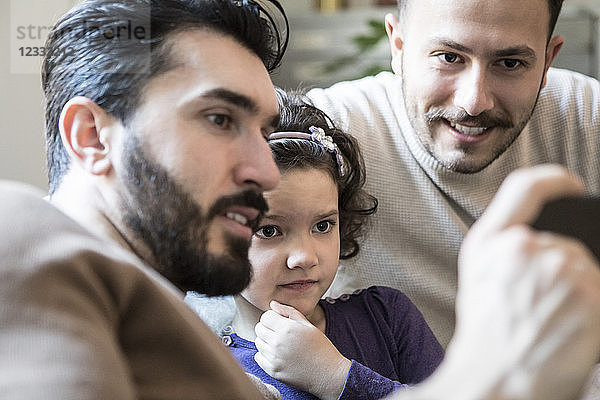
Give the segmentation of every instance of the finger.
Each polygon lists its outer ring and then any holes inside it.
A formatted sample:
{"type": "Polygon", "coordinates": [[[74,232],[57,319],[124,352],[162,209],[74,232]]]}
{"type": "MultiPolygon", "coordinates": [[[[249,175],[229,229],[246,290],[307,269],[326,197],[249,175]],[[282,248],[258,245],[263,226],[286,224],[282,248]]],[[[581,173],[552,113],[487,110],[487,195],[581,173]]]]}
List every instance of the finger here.
{"type": "Polygon", "coordinates": [[[262,339],[258,337],[257,337],[255,341],[255,344],[258,351],[262,354],[265,359],[272,359],[276,356],[276,352],[275,352],[270,344],[266,342],[262,339]]]}
{"type": "Polygon", "coordinates": [[[255,333],[257,338],[261,338],[262,340],[266,342],[271,343],[275,334],[275,332],[271,329],[267,327],[261,322],[259,321],[255,326],[255,333]]]}
{"type": "Polygon", "coordinates": [[[282,325],[289,321],[287,316],[283,316],[276,312],[272,310],[266,310],[261,316],[259,321],[267,328],[273,330],[281,329],[282,325]]]}
{"type": "Polygon", "coordinates": [[[268,373],[273,370],[273,366],[269,359],[265,357],[263,353],[259,351],[254,356],[254,358],[256,362],[264,371],[268,373]]]}
{"type": "Polygon", "coordinates": [[[475,230],[484,235],[488,233],[500,230],[512,225],[523,224],[528,224],[534,220],[540,212],[543,204],[551,200],[563,197],[580,195],[584,189],[582,182],[577,178],[569,174],[563,167],[548,164],[525,169],[521,169],[511,173],[503,183],[484,214],[474,226],[475,230]]]}
{"type": "Polygon", "coordinates": [[[306,319],[304,315],[293,307],[291,306],[282,304],[274,300],[270,302],[271,309],[276,312],[280,315],[288,318],[292,320],[310,324],[310,322],[306,319]]]}

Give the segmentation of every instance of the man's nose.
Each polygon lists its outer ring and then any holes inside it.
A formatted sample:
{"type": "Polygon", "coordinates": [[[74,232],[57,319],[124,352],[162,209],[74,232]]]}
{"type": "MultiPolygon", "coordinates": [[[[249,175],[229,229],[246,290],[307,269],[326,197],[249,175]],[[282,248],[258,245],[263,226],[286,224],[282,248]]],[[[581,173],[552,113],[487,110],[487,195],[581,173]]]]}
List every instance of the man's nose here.
{"type": "Polygon", "coordinates": [[[280,173],[273,158],[270,148],[261,133],[257,135],[251,135],[239,149],[238,160],[235,171],[235,181],[239,186],[252,185],[262,191],[273,190],[279,181],[280,173]]]}
{"type": "Polygon", "coordinates": [[[457,81],[453,100],[455,106],[463,110],[472,116],[476,116],[486,111],[493,109],[494,105],[494,101],[491,88],[491,78],[487,76],[485,69],[478,65],[475,65],[464,71],[457,81]]]}

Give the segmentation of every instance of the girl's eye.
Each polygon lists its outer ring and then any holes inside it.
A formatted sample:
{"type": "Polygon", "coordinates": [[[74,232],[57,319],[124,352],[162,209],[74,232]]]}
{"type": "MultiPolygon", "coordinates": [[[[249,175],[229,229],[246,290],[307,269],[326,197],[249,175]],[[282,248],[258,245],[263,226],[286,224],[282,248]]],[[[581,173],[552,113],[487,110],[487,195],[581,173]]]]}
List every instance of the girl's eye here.
{"type": "Polygon", "coordinates": [[[315,232],[321,233],[325,233],[329,232],[332,228],[335,222],[331,221],[321,221],[314,225],[313,230],[315,232]]]}
{"type": "Polygon", "coordinates": [[[224,129],[228,129],[231,124],[231,120],[232,121],[231,117],[225,114],[212,114],[208,116],[208,118],[212,123],[224,129]]]}
{"type": "Polygon", "coordinates": [[[281,234],[279,230],[276,226],[272,225],[267,225],[258,229],[255,233],[255,235],[261,238],[268,239],[280,234],[281,234]]]}

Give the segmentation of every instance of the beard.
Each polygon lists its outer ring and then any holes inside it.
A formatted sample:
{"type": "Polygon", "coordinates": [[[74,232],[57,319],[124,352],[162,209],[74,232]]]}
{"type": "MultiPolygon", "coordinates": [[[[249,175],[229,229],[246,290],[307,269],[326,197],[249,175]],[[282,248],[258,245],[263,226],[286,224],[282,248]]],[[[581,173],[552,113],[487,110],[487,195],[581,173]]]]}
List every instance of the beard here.
{"type": "Polygon", "coordinates": [[[479,172],[490,165],[509,149],[525,128],[531,117],[537,104],[542,87],[543,77],[542,75],[535,100],[517,114],[513,115],[497,110],[489,110],[473,116],[461,109],[452,106],[446,107],[436,106],[426,107],[416,100],[420,97],[411,95],[408,85],[408,79],[405,72],[404,59],[402,57],[402,88],[404,105],[409,119],[418,139],[428,153],[448,170],[459,173],[470,174],[479,172]],[[491,127],[499,132],[491,132],[497,137],[501,137],[488,150],[486,154],[476,154],[476,149],[468,144],[457,144],[451,150],[441,147],[440,140],[436,135],[435,128],[443,121],[482,127],[491,127]]]}
{"type": "Polygon", "coordinates": [[[135,237],[146,245],[152,253],[153,265],[157,265],[158,271],[182,291],[194,291],[210,296],[220,296],[237,294],[247,287],[251,279],[252,271],[248,256],[249,241],[224,232],[225,248],[221,254],[211,254],[208,250],[208,229],[214,218],[232,205],[239,205],[259,209],[261,216],[267,209],[266,202],[261,194],[249,190],[233,195],[220,197],[205,214],[187,191],[170,176],[165,169],[145,156],[142,146],[133,135],[127,141],[124,147],[125,174],[122,178],[125,190],[121,206],[123,213],[123,221],[135,237]]]}
{"type": "Polygon", "coordinates": [[[514,125],[512,121],[508,116],[500,115],[494,115],[489,112],[484,112],[476,116],[471,116],[463,110],[452,108],[433,107],[423,115],[428,132],[433,132],[436,123],[444,120],[462,124],[471,124],[475,126],[483,126],[492,127],[502,130],[503,140],[495,144],[490,150],[486,158],[478,159],[472,155],[473,151],[471,147],[467,145],[457,148],[464,156],[457,160],[450,160],[436,156],[435,147],[431,139],[432,135],[425,135],[420,139],[424,146],[431,155],[445,167],[450,170],[459,173],[470,174],[479,172],[491,164],[498,158],[513,144],[525,127],[529,120],[533,111],[533,108],[519,120],[518,125],[514,125]],[[473,160],[468,159],[472,156],[473,160]]]}

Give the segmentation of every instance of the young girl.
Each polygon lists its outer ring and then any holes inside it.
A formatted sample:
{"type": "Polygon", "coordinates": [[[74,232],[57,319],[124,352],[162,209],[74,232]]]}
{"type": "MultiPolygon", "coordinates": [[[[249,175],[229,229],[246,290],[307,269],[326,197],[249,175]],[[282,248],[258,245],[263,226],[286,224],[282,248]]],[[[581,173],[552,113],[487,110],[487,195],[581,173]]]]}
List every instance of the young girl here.
{"type": "MultiPolygon", "coordinates": [[[[443,351],[420,313],[407,297],[395,289],[375,286],[333,299],[321,299],[334,279],[339,260],[355,256],[359,250],[358,240],[367,217],[376,211],[377,201],[362,190],[366,173],[356,142],[350,137],[336,129],[324,113],[304,101],[300,95],[278,92],[282,115],[279,131],[270,136],[269,143],[282,176],[278,188],[264,194],[270,207],[254,235],[249,253],[254,273],[250,286],[234,299],[235,303],[233,320],[218,332],[247,372],[276,387],[285,399],[377,399],[409,384],[418,383],[430,375],[442,360],[443,351]]],[[[188,302],[206,318],[206,306],[198,296],[188,296],[188,302]]],[[[223,308],[209,312],[223,317],[223,308]]]]}

